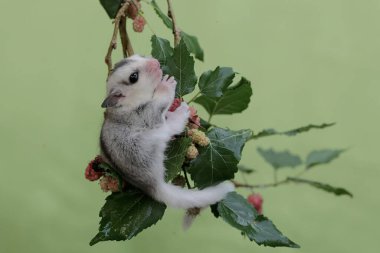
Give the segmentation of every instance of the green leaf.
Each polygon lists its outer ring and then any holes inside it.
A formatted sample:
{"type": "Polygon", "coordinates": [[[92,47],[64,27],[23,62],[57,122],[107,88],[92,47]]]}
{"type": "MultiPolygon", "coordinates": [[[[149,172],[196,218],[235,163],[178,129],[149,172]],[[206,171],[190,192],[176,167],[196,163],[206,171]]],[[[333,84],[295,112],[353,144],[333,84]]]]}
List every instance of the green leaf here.
{"type": "Polygon", "coordinates": [[[224,93],[220,98],[205,96],[198,97],[194,102],[201,104],[206,110],[210,115],[211,117],[216,114],[228,114],[239,113],[245,110],[248,106],[250,102],[250,98],[252,94],[252,90],[250,81],[242,77],[238,84],[232,87],[227,88],[224,93]]]}
{"type": "Polygon", "coordinates": [[[290,130],[281,132],[278,131],[273,129],[265,129],[260,132],[257,134],[253,135],[251,139],[257,139],[263,137],[271,136],[276,135],[281,135],[294,136],[298,134],[306,132],[312,129],[321,129],[329,127],[335,125],[335,123],[324,123],[320,125],[309,124],[309,125],[290,130]]]}
{"type": "Polygon", "coordinates": [[[198,85],[201,93],[206,96],[213,97],[220,97],[223,95],[223,91],[231,84],[235,76],[235,72],[231,68],[227,67],[220,67],[218,66],[215,70],[211,71],[211,70],[204,72],[200,77],[198,85]]]}
{"type": "Polygon", "coordinates": [[[206,130],[208,130],[212,125],[208,122],[202,118],[200,118],[200,123],[201,127],[205,129],[206,130]]]}
{"type": "Polygon", "coordinates": [[[214,127],[207,135],[210,139],[211,140],[216,140],[213,142],[218,142],[223,144],[226,148],[233,152],[236,158],[240,161],[241,157],[242,150],[246,142],[250,137],[252,135],[252,131],[249,129],[247,129],[236,131],[214,127]]]}
{"type": "Polygon", "coordinates": [[[162,218],[166,208],[165,205],[154,200],[137,189],[130,189],[125,192],[119,193],[113,193],[106,198],[106,202],[99,214],[101,218],[99,232],[91,241],[89,245],[93,245],[101,241],[105,241],[114,240],[118,241],[123,240],[128,240],[135,236],[143,230],[153,225],[162,218]]]}
{"type": "Polygon", "coordinates": [[[187,49],[186,44],[181,40],[178,46],[175,47],[173,57],[167,59],[167,65],[162,66],[164,73],[174,76],[177,82],[176,93],[176,97],[181,97],[192,92],[194,90],[197,80],[194,69],[194,60],[187,49]]]}
{"type": "Polygon", "coordinates": [[[243,173],[246,174],[250,174],[255,172],[256,170],[243,165],[238,165],[238,170],[243,173]]]}
{"type": "Polygon", "coordinates": [[[155,35],[154,34],[151,38],[152,49],[151,54],[151,55],[159,61],[161,65],[166,65],[168,61],[168,59],[172,57],[173,55],[173,49],[170,45],[170,43],[168,40],[158,37],[155,35]]]}
{"type": "Polygon", "coordinates": [[[150,3],[154,9],[156,13],[161,19],[163,21],[164,25],[170,29],[173,29],[173,27],[171,19],[162,11],[158,5],[155,0],[152,0],[150,3]]]}
{"type": "Polygon", "coordinates": [[[183,138],[177,138],[169,143],[169,146],[166,152],[165,169],[166,167],[166,181],[170,181],[171,180],[180,173],[182,169],[182,165],[185,159],[186,154],[187,150],[191,143],[191,138],[185,137],[183,138]]]}
{"type": "Polygon", "coordinates": [[[238,170],[237,165],[241,158],[241,153],[246,141],[251,136],[251,131],[248,130],[233,131],[214,127],[206,134],[210,140],[210,144],[205,147],[198,147],[199,153],[197,158],[191,161],[188,171],[191,175],[191,177],[199,188],[203,188],[225,180],[232,179],[237,171],[238,170]]]}
{"type": "Polygon", "coordinates": [[[181,32],[181,37],[184,41],[190,53],[194,54],[195,58],[202,61],[204,60],[204,52],[202,48],[201,48],[198,40],[197,37],[190,35],[182,31],[181,32]]]}
{"type": "Polygon", "coordinates": [[[225,222],[238,229],[252,241],[253,240],[259,245],[274,247],[284,246],[285,247],[299,248],[299,246],[282,234],[270,220],[262,215],[258,215],[257,211],[249,204],[245,198],[235,192],[230,192],[218,205],[218,212],[225,222]]]}
{"type": "Polygon", "coordinates": [[[115,18],[118,11],[121,6],[121,3],[124,1],[122,0],[100,0],[100,2],[103,7],[110,18],[113,19],[115,18]]]}
{"type": "MultiPolygon", "coordinates": [[[[194,54],[194,56],[198,59],[202,61],[204,60],[204,52],[199,43],[197,37],[188,34],[182,31],[181,32],[181,39],[183,39],[190,53],[194,54]]],[[[156,13],[163,22],[166,27],[172,30],[173,30],[173,26],[172,21],[160,8],[156,2],[156,1],[152,0],[150,3],[154,9],[156,13]]]]}
{"type": "Polygon", "coordinates": [[[322,150],[318,150],[310,152],[307,157],[306,162],[306,168],[308,169],[315,166],[323,164],[326,164],[339,157],[339,155],[345,151],[344,149],[333,150],[329,149],[326,149],[322,150]]]}
{"type": "Polygon", "coordinates": [[[283,151],[279,152],[275,151],[272,149],[267,149],[267,150],[260,148],[256,149],[260,155],[265,159],[265,161],[272,165],[273,169],[277,169],[285,167],[291,167],[293,168],[298,166],[298,165],[302,164],[302,162],[301,158],[297,155],[292,154],[288,151],[283,151]]]}
{"type": "Polygon", "coordinates": [[[287,180],[296,183],[307,184],[319,189],[323,190],[330,193],[333,193],[338,196],[343,195],[347,195],[351,197],[353,197],[353,194],[343,188],[335,187],[332,186],[327,184],[309,180],[298,178],[296,178],[288,177],[287,180]]]}

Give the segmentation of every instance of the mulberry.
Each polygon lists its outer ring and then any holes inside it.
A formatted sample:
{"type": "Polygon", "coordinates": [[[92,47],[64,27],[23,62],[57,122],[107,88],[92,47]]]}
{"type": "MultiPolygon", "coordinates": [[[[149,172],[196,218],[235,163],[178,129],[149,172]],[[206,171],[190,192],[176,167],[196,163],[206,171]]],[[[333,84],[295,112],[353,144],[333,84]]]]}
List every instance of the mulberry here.
{"type": "Polygon", "coordinates": [[[189,159],[195,159],[199,154],[198,150],[197,149],[194,144],[191,144],[187,150],[186,157],[189,159]]]}

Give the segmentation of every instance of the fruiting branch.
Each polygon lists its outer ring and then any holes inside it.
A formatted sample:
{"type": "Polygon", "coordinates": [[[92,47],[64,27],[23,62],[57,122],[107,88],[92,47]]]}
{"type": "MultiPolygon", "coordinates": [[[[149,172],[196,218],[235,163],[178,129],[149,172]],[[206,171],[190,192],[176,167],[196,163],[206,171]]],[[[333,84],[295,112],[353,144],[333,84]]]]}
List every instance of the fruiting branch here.
{"type": "Polygon", "coordinates": [[[177,25],[175,15],[173,11],[171,0],[167,0],[168,8],[168,16],[171,18],[173,26],[174,44],[174,46],[177,46],[180,42],[181,38],[180,34],[180,30],[177,25]]]}

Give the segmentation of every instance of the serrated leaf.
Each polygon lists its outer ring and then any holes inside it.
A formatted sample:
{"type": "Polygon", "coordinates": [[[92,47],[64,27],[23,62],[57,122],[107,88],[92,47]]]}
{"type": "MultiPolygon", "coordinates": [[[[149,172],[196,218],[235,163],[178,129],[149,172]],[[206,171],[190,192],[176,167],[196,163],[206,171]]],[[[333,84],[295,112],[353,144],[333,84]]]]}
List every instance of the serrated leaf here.
{"type": "Polygon", "coordinates": [[[281,132],[274,129],[265,129],[261,131],[257,134],[253,135],[251,139],[257,139],[263,137],[271,136],[276,135],[281,135],[294,136],[298,134],[306,132],[312,129],[321,129],[329,127],[335,125],[335,123],[324,123],[320,125],[309,124],[309,125],[290,130],[281,132]]]}
{"type": "Polygon", "coordinates": [[[201,48],[198,40],[196,36],[193,36],[181,31],[181,37],[184,41],[185,42],[190,53],[194,54],[195,58],[202,61],[204,60],[204,52],[202,48],[201,48]]]}
{"type": "Polygon", "coordinates": [[[274,247],[281,247],[300,248],[300,246],[289,239],[281,233],[273,223],[273,222],[263,215],[259,215],[254,221],[253,226],[255,233],[251,235],[252,234],[246,234],[250,239],[255,241],[259,245],[274,247]]]}
{"type": "Polygon", "coordinates": [[[343,188],[338,187],[334,187],[330,185],[323,183],[318,182],[304,179],[288,177],[287,180],[292,182],[297,183],[307,184],[316,188],[323,190],[327,192],[332,193],[338,196],[343,195],[347,195],[351,197],[353,197],[352,193],[343,188]]]}
{"type": "Polygon", "coordinates": [[[194,60],[187,49],[186,44],[181,40],[179,44],[174,48],[174,52],[173,57],[167,58],[167,64],[162,66],[164,73],[169,75],[174,76],[177,82],[176,91],[176,96],[181,97],[192,92],[194,90],[197,80],[194,69],[194,60]]]}
{"type": "Polygon", "coordinates": [[[154,34],[151,38],[151,42],[152,48],[151,55],[159,61],[161,65],[166,65],[168,61],[168,59],[172,57],[173,55],[173,49],[170,45],[170,43],[168,40],[158,37],[154,34]]]}
{"type": "Polygon", "coordinates": [[[250,239],[254,241],[259,245],[278,247],[282,246],[286,247],[299,248],[299,246],[282,234],[270,220],[262,215],[258,215],[257,211],[249,204],[245,198],[235,192],[230,192],[218,205],[218,212],[225,222],[238,229],[250,239]]]}
{"type": "Polygon", "coordinates": [[[323,164],[326,164],[339,157],[340,154],[346,150],[342,149],[334,150],[330,149],[326,149],[322,150],[318,150],[310,152],[307,157],[306,162],[306,168],[308,169],[315,166],[323,164]]]}
{"type": "Polygon", "coordinates": [[[165,178],[167,182],[171,180],[180,173],[182,169],[182,165],[185,159],[186,154],[187,150],[191,143],[191,138],[185,137],[181,138],[177,138],[169,143],[169,146],[166,152],[166,158],[165,162],[166,174],[165,178]]]}
{"type": "Polygon", "coordinates": [[[214,127],[207,135],[210,139],[214,139],[216,141],[223,143],[224,146],[233,152],[236,158],[240,161],[241,157],[242,150],[244,146],[246,141],[249,139],[253,132],[249,129],[247,129],[236,131],[214,127]]]}
{"type": "Polygon", "coordinates": [[[99,232],[91,241],[89,245],[93,245],[101,241],[105,241],[114,240],[118,241],[123,240],[128,240],[135,236],[143,230],[157,223],[162,217],[165,211],[166,207],[165,205],[154,200],[137,189],[131,189],[124,192],[111,194],[106,199],[106,203],[102,208],[99,215],[101,218],[99,232]]]}
{"type": "Polygon", "coordinates": [[[103,7],[110,18],[113,19],[115,18],[118,11],[121,6],[121,3],[124,1],[122,0],[100,0],[100,2],[103,7]]]}
{"type": "Polygon", "coordinates": [[[251,136],[251,131],[249,130],[233,131],[214,127],[206,134],[210,140],[210,144],[205,147],[198,147],[199,153],[197,158],[192,161],[188,170],[191,175],[191,177],[199,188],[203,188],[225,180],[232,179],[237,171],[237,165],[239,162],[241,157],[241,153],[246,141],[251,136]]]}
{"type": "Polygon", "coordinates": [[[238,84],[232,87],[227,88],[223,93],[221,97],[217,98],[213,97],[205,96],[198,97],[194,102],[201,104],[206,110],[210,115],[211,117],[216,114],[228,114],[239,113],[245,110],[248,106],[250,102],[250,98],[252,94],[252,90],[250,81],[242,77],[238,84]]]}
{"type": "Polygon", "coordinates": [[[201,93],[206,96],[213,97],[220,97],[223,95],[223,91],[231,84],[235,76],[235,73],[232,68],[228,67],[221,67],[217,66],[215,70],[211,71],[211,70],[204,72],[200,77],[198,85],[201,93]]]}
{"type": "Polygon", "coordinates": [[[154,9],[156,13],[161,19],[163,21],[164,25],[170,29],[174,28],[173,27],[171,19],[162,11],[155,0],[152,0],[150,3],[154,9]]]}
{"type": "Polygon", "coordinates": [[[302,164],[302,162],[301,158],[297,155],[293,154],[288,151],[281,151],[279,152],[272,149],[266,149],[258,148],[257,150],[259,154],[263,157],[265,161],[272,165],[273,169],[277,169],[285,167],[292,167],[292,168],[296,167],[301,164],[302,164]]]}

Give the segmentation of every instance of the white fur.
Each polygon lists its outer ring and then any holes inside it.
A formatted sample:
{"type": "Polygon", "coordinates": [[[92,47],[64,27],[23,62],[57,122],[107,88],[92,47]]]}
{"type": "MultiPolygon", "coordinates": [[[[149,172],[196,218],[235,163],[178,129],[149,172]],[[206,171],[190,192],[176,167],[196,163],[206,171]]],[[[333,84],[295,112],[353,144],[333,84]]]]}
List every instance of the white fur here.
{"type": "Polygon", "coordinates": [[[157,193],[155,197],[156,199],[165,203],[169,206],[177,208],[181,208],[186,209],[194,207],[205,207],[215,203],[223,199],[228,192],[234,191],[234,185],[228,181],[223,182],[217,185],[200,190],[191,189],[193,190],[186,189],[176,186],[170,184],[162,183],[159,185],[157,193]]]}

